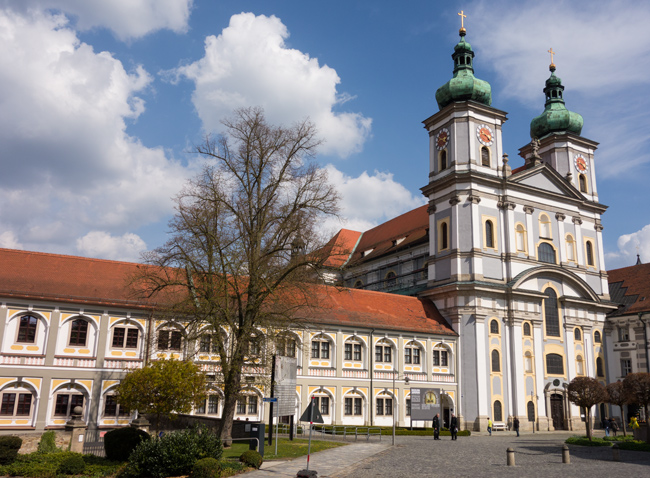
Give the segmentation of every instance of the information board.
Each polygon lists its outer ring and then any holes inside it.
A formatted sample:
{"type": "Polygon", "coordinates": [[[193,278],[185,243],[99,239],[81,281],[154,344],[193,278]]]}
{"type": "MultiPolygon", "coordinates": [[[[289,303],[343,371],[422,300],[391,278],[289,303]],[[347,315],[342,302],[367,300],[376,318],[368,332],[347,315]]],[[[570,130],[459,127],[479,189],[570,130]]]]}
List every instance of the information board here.
{"type": "Polygon", "coordinates": [[[275,355],[274,357],[275,363],[275,381],[273,389],[273,396],[279,400],[274,405],[274,407],[279,407],[277,413],[274,409],[274,415],[279,416],[285,416],[294,415],[296,411],[296,391],[297,369],[297,358],[275,355]]]}
{"type": "Polygon", "coordinates": [[[410,388],[411,412],[411,420],[432,420],[436,414],[441,413],[440,400],[440,388],[410,388]]]}

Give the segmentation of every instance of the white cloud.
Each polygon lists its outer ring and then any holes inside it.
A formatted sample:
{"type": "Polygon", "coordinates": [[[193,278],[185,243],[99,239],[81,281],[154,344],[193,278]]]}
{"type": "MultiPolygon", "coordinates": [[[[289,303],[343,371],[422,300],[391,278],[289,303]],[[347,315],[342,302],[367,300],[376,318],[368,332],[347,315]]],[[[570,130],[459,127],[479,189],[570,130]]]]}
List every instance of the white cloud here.
{"type": "Polygon", "coordinates": [[[147,88],[152,78],[139,65],[129,72],[108,52],[95,52],[92,47],[79,41],[64,16],[34,12],[23,14],[0,9],[0,138],[3,173],[0,177],[1,230],[10,230],[18,242],[31,249],[69,252],[76,239],[91,229],[119,233],[159,220],[173,211],[170,197],[177,192],[188,174],[187,170],[167,158],[162,148],[146,148],[136,139],[126,134],[126,120],[134,120],[144,111],[144,102],[136,95],[147,88]]]}
{"type": "Polygon", "coordinates": [[[0,248],[19,249],[23,249],[22,244],[18,240],[14,233],[11,231],[6,231],[0,234],[0,248]]]}
{"type": "Polygon", "coordinates": [[[327,165],[327,169],[329,180],[337,189],[341,196],[341,211],[342,221],[328,221],[325,226],[331,231],[340,229],[341,227],[362,232],[412,209],[419,207],[426,202],[423,196],[415,196],[402,185],[394,180],[392,174],[376,171],[371,176],[365,171],[357,177],[351,177],[338,170],[332,165],[327,165]]]}
{"type": "Polygon", "coordinates": [[[308,117],[315,123],[321,136],[325,141],[319,152],[345,157],[362,150],[363,145],[370,134],[372,120],[359,113],[333,111],[335,107],[351,100],[349,95],[336,93],[340,79],[335,70],[326,65],[320,66],[318,60],[298,50],[287,48],[285,41],[289,35],[287,28],[278,17],[242,13],[231,17],[229,25],[218,37],[210,36],[205,39],[205,56],[200,60],[167,73],[176,79],[185,77],[195,82],[193,102],[206,130],[217,131],[221,129],[220,121],[231,113],[236,107],[263,106],[269,122],[287,124],[308,117]]]}
{"type": "Polygon", "coordinates": [[[59,10],[72,15],[76,18],[76,29],[81,30],[87,30],[97,27],[104,27],[113,31],[116,36],[122,40],[126,40],[140,37],[161,29],[168,29],[180,33],[186,33],[193,0],[46,0],[0,0],[0,6],[4,4],[22,11],[33,8],[59,10]]]}
{"type": "Polygon", "coordinates": [[[639,254],[642,262],[646,263],[650,262],[650,224],[645,226],[640,230],[630,234],[621,235],[617,241],[618,251],[606,254],[606,266],[608,270],[635,265],[637,258],[637,254],[639,254]]]}
{"type": "Polygon", "coordinates": [[[76,247],[79,254],[89,257],[128,261],[135,262],[139,262],[141,253],[147,249],[147,245],[138,235],[131,233],[126,233],[121,236],[114,236],[102,231],[91,231],[76,241],[76,247]]]}
{"type": "Polygon", "coordinates": [[[468,33],[467,38],[477,52],[476,65],[478,77],[482,77],[480,71],[492,67],[499,80],[499,85],[493,85],[493,93],[518,100],[539,114],[543,111],[544,99],[542,89],[549,72],[550,55],[546,52],[552,47],[555,52],[556,73],[563,81],[567,108],[582,114],[585,119],[583,135],[599,139],[602,147],[596,156],[601,178],[627,174],[637,165],[650,162],[649,134],[644,126],[650,122],[650,96],[645,93],[650,87],[650,29],[640,26],[650,24],[650,4],[638,3],[595,1],[589,3],[562,1],[553,3],[530,1],[489,2],[482,0],[466,7],[471,13],[466,22],[468,33]]]}

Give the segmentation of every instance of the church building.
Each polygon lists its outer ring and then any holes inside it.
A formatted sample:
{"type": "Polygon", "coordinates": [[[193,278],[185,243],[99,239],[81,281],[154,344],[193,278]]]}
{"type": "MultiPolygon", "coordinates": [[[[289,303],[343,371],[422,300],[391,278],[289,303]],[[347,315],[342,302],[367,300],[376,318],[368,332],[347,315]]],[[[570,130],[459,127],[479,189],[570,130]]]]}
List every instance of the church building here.
{"type": "Polygon", "coordinates": [[[581,136],[583,118],[565,107],[564,88],[552,61],[544,89],[545,109],[529,123],[531,142],[518,150],[526,164],[513,170],[503,149],[503,127],[508,114],[492,106],[491,85],[474,76],[474,54],[463,27],[453,53],[453,77],[435,92],[439,110],[423,122],[429,137],[429,178],[421,189],[429,203],[363,233],[342,230],[337,237],[353,238],[351,253],[344,265],[327,276],[349,287],[412,295],[431,300],[459,336],[457,380],[461,395],[455,409],[464,429],[485,430],[489,417],[495,422],[508,422],[517,416],[523,429],[557,430],[582,428],[585,414],[567,400],[567,385],[575,376],[590,376],[607,383],[603,337],[606,314],[617,307],[610,301],[604,260],[601,218],[607,207],[598,201],[595,168],[596,142],[581,136]]]}

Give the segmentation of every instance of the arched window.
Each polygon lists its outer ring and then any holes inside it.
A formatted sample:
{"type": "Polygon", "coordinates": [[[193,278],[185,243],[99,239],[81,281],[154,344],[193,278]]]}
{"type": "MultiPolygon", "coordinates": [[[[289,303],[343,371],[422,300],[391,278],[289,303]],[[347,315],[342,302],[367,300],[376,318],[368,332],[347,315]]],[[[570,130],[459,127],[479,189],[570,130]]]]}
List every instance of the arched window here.
{"type": "Polygon", "coordinates": [[[580,191],[586,193],[587,191],[587,180],[585,175],[584,174],[580,174],[579,177],[579,185],[580,191]]]}
{"type": "Polygon", "coordinates": [[[0,400],[1,406],[0,411],[0,415],[4,419],[25,419],[31,416],[33,409],[32,405],[34,401],[34,398],[32,392],[26,389],[11,386],[13,387],[7,388],[0,394],[0,400]]]}
{"type": "Polygon", "coordinates": [[[417,365],[421,364],[421,349],[419,345],[415,342],[409,342],[406,346],[404,351],[405,353],[404,360],[405,364],[413,364],[417,365]]]}
{"type": "Polygon", "coordinates": [[[498,400],[494,402],[494,420],[498,422],[503,421],[502,405],[500,401],[499,402],[498,400]]]}
{"type": "Polygon", "coordinates": [[[522,252],[526,252],[526,232],[525,227],[521,224],[517,224],[516,229],[515,227],[516,245],[517,251],[522,252]]]}
{"type": "Polygon", "coordinates": [[[559,315],[557,301],[557,295],[553,288],[547,288],[544,292],[547,296],[544,300],[544,316],[546,328],[546,335],[551,336],[560,337],[560,332],[559,315]]]}
{"type": "Polygon", "coordinates": [[[386,340],[382,340],[375,345],[375,362],[392,363],[392,354],[393,348],[390,342],[386,340]]]}
{"type": "Polygon", "coordinates": [[[565,239],[566,241],[567,260],[573,262],[577,261],[576,260],[575,247],[575,241],[572,235],[571,234],[567,234],[565,239]]]}
{"type": "Polygon", "coordinates": [[[88,327],[88,321],[81,319],[76,319],[71,322],[70,330],[69,345],[74,346],[86,346],[88,327]]]}
{"type": "Polygon", "coordinates": [[[551,263],[556,264],[556,255],[555,250],[549,243],[543,242],[538,245],[538,259],[540,262],[551,263]]]}
{"type": "Polygon", "coordinates": [[[490,155],[489,151],[487,147],[483,146],[481,149],[481,161],[483,166],[490,166],[490,155]]]}
{"type": "Polygon", "coordinates": [[[165,328],[158,330],[158,334],[157,345],[158,350],[168,350],[177,351],[181,350],[182,346],[182,334],[179,330],[175,329],[165,328]]]}
{"type": "Polygon", "coordinates": [[[330,341],[323,335],[319,335],[312,340],[311,358],[324,359],[330,359],[330,341]]]}
{"type": "Polygon", "coordinates": [[[531,329],[530,324],[526,322],[523,326],[523,335],[526,336],[531,336],[531,329]]]}
{"type": "Polygon", "coordinates": [[[387,273],[385,278],[386,282],[386,287],[395,287],[397,284],[396,276],[395,272],[391,271],[387,273]]]}
{"type": "Polygon", "coordinates": [[[449,354],[447,350],[439,346],[433,349],[432,354],[432,360],[434,366],[438,366],[447,367],[449,363],[449,354]]]}
{"type": "Polygon", "coordinates": [[[584,375],[584,364],[582,356],[578,355],[576,359],[576,371],[577,375],[584,375]]]}
{"type": "Polygon", "coordinates": [[[500,355],[498,351],[496,350],[492,350],[491,355],[491,366],[492,372],[500,372],[500,355]]]}
{"type": "Polygon", "coordinates": [[[449,246],[448,241],[448,224],[444,221],[441,225],[441,249],[443,250],[448,249],[449,246]]]}
{"type": "Polygon", "coordinates": [[[524,357],[525,372],[528,373],[532,373],[533,371],[533,364],[532,355],[530,351],[526,351],[524,357]]]}
{"type": "Polygon", "coordinates": [[[593,266],[595,265],[593,244],[592,242],[588,240],[585,245],[586,249],[586,255],[587,265],[589,266],[593,266]]]}
{"type": "Polygon", "coordinates": [[[439,154],[440,160],[440,171],[444,170],[448,167],[447,162],[447,152],[446,150],[442,150],[439,154]]]}
{"type": "Polygon", "coordinates": [[[362,358],[362,351],[363,347],[361,342],[357,338],[353,338],[346,341],[344,345],[344,360],[355,361],[361,362],[362,358]]]}
{"type": "Polygon", "coordinates": [[[533,402],[529,401],[527,405],[527,409],[528,421],[530,422],[534,422],[535,420],[535,407],[533,402]]]}
{"type": "Polygon", "coordinates": [[[495,244],[494,237],[494,226],[492,221],[488,219],[485,223],[485,235],[486,247],[490,248],[494,248],[494,242],[495,244]]]}
{"type": "Polygon", "coordinates": [[[362,289],[364,285],[362,281],[361,280],[357,280],[354,284],[353,288],[354,287],[356,289],[362,289]]]}
{"type": "Polygon", "coordinates": [[[601,335],[599,331],[595,331],[594,334],[594,343],[601,343],[601,335]]]}
{"type": "Polygon", "coordinates": [[[604,377],[603,363],[603,359],[601,357],[597,357],[596,362],[596,375],[599,377],[604,377]]]}
{"type": "Polygon", "coordinates": [[[36,334],[38,323],[38,318],[34,316],[30,315],[22,315],[19,320],[18,334],[16,342],[23,343],[35,343],[36,334]]]}
{"type": "Polygon", "coordinates": [[[582,336],[580,328],[576,328],[574,331],[574,338],[576,341],[580,341],[582,340],[582,336]]]}
{"type": "Polygon", "coordinates": [[[551,222],[548,215],[542,213],[539,217],[539,225],[540,237],[549,239],[552,238],[551,233],[551,222]]]}
{"type": "Polygon", "coordinates": [[[499,324],[497,320],[492,320],[490,323],[490,333],[493,334],[499,334],[499,324]]]}
{"type": "Polygon", "coordinates": [[[294,336],[288,333],[282,333],[276,336],[276,354],[281,356],[292,357],[296,357],[296,341],[294,336]]]}
{"type": "Polygon", "coordinates": [[[547,373],[555,375],[564,375],[564,365],[562,356],[558,354],[547,354],[546,357],[547,373]]]}

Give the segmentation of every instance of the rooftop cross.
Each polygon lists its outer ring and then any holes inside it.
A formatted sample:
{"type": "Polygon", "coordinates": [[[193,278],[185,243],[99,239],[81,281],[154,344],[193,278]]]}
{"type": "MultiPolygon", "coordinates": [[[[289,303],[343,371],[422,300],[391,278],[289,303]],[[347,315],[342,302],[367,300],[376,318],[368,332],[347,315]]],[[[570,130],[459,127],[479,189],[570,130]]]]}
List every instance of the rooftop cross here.
{"type": "Polygon", "coordinates": [[[553,51],[552,47],[547,51],[550,53],[551,57],[551,67],[555,67],[554,63],[554,59],[553,56],[557,53],[553,51]]]}
{"type": "Polygon", "coordinates": [[[468,15],[464,15],[464,11],[462,9],[460,13],[457,14],[461,17],[461,29],[464,29],[464,18],[468,17],[466,16],[468,15]]]}

